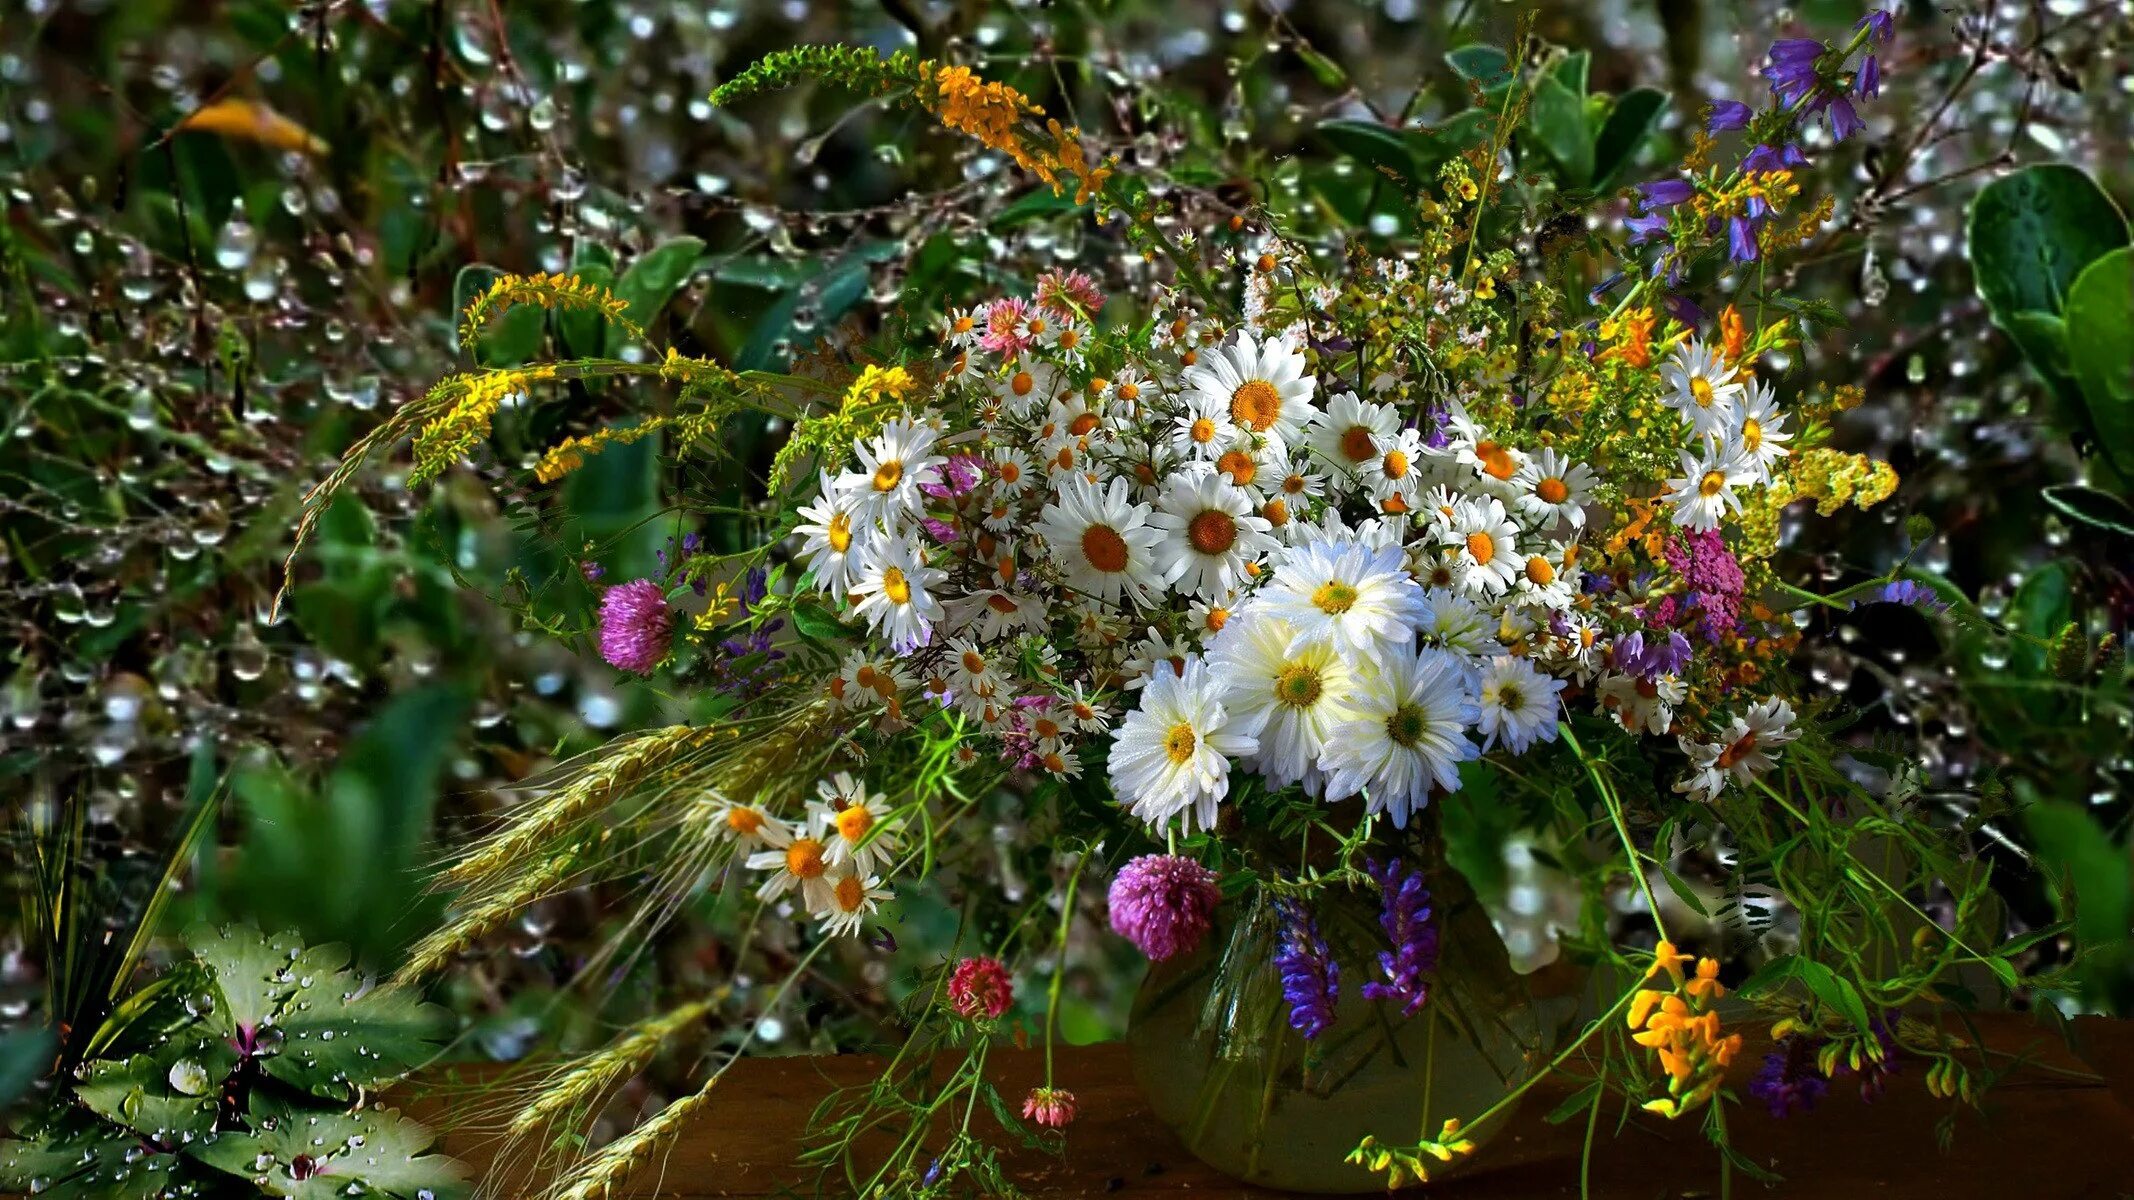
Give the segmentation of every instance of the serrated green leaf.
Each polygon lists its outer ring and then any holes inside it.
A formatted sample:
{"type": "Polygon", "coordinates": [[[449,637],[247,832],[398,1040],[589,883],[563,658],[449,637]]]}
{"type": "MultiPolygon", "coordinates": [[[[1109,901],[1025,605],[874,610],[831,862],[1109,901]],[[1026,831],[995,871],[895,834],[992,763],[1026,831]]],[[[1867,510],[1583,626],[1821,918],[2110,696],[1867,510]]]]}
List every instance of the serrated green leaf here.
{"type": "Polygon", "coordinates": [[[220,999],[207,1016],[213,1027],[225,1037],[242,1039],[251,1036],[277,1016],[296,982],[290,967],[305,950],[299,940],[287,933],[267,935],[239,925],[220,928],[198,928],[187,934],[186,943],[210,973],[220,999]]]}
{"type": "Polygon", "coordinates": [[[0,1190],[36,1195],[39,1200],[175,1200],[209,1194],[199,1182],[186,1178],[191,1168],[182,1156],[148,1151],[136,1134],[79,1113],[23,1139],[0,1139],[0,1190]]]}
{"type": "Polygon", "coordinates": [[[102,1059],[84,1064],[74,1095],[90,1110],[145,1137],[166,1144],[185,1136],[204,1134],[215,1127],[220,1086],[238,1062],[238,1055],[217,1036],[173,1037],[149,1052],[118,1060],[102,1059]]]}
{"type": "Polygon", "coordinates": [[[353,975],[336,971],[295,992],[278,1024],[282,1037],[279,1053],[263,1060],[266,1073],[325,1098],[346,1099],[352,1087],[369,1087],[395,1080],[436,1053],[435,1041],[449,1028],[449,1013],[396,988],[375,988],[347,1000],[344,989],[361,986],[353,975]]]}
{"type": "MultiPolygon", "coordinates": [[[[194,1146],[189,1152],[201,1161],[224,1171],[259,1181],[268,1194],[305,1200],[337,1200],[350,1194],[350,1185],[409,1199],[426,1190],[441,1199],[462,1193],[459,1164],[440,1154],[424,1154],[433,1141],[430,1131],[390,1110],[370,1110],[355,1114],[279,1112],[273,1121],[255,1120],[256,1132],[225,1132],[194,1146]],[[294,1168],[299,1158],[307,1160],[302,1172],[294,1168]]],[[[255,1118],[262,1115],[255,1103],[255,1118]]]]}

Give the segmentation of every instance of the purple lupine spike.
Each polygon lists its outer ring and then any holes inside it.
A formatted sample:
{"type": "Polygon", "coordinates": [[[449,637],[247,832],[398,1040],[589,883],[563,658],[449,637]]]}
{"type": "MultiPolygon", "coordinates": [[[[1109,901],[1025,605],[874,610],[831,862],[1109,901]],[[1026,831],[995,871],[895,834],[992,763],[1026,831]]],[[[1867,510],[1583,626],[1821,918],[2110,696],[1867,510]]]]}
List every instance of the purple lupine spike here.
{"type": "Polygon", "coordinates": [[[1765,1058],[1761,1068],[1748,1086],[1749,1095],[1765,1103],[1773,1117],[1784,1118],[1792,1113],[1811,1111],[1827,1092],[1828,1082],[1817,1068],[1817,1053],[1822,1043],[1820,1039],[1797,1034],[1790,1034],[1780,1040],[1765,1058]]]}
{"type": "Polygon", "coordinates": [[[1279,921],[1279,943],[1274,961],[1281,978],[1284,996],[1290,1007],[1289,1024],[1307,1040],[1318,1039],[1333,1022],[1339,987],[1339,969],[1320,933],[1314,916],[1301,902],[1285,899],[1274,902],[1279,921]]]}
{"type": "Polygon", "coordinates": [[[1361,993],[1367,998],[1402,1002],[1401,1015],[1412,1018],[1428,1000],[1430,975],[1437,965],[1439,937],[1422,871],[1405,871],[1397,860],[1390,860],[1366,866],[1366,870],[1380,885],[1382,892],[1381,926],[1393,948],[1378,955],[1379,966],[1386,978],[1364,982],[1361,993]]]}

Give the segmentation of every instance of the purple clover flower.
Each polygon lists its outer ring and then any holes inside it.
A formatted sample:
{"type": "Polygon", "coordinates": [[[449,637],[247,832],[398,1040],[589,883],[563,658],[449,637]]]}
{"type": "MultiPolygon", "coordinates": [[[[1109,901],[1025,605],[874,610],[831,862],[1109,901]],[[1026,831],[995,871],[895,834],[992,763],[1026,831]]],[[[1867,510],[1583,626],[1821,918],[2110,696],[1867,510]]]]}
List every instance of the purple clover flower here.
{"type": "Polygon", "coordinates": [[[1339,987],[1339,969],[1326,943],[1320,935],[1315,917],[1301,902],[1281,898],[1273,903],[1279,920],[1279,942],[1274,959],[1290,1009],[1289,1024],[1308,1040],[1318,1039],[1333,1022],[1339,987]]]}
{"type": "Polygon", "coordinates": [[[1366,870],[1380,885],[1383,897],[1380,924],[1393,948],[1378,955],[1378,963],[1386,978],[1364,982],[1361,993],[1367,998],[1402,1002],[1401,1015],[1412,1018],[1423,1007],[1429,996],[1428,976],[1436,969],[1440,941],[1422,871],[1405,871],[1395,859],[1366,866],[1366,870]]]}
{"type": "Polygon", "coordinates": [[[598,642],[602,658],[616,668],[642,675],[651,675],[668,653],[672,631],[672,618],[663,587],[650,579],[639,579],[609,589],[602,600],[599,616],[598,642]]]}
{"type": "Polygon", "coordinates": [[[1761,1068],[1747,1087],[1750,1096],[1765,1103],[1774,1118],[1784,1118],[1795,1112],[1811,1111],[1828,1091],[1828,1081],[1817,1068],[1817,1052],[1822,1044],[1820,1040],[1797,1034],[1791,1034],[1781,1039],[1765,1058],[1761,1068]]]}

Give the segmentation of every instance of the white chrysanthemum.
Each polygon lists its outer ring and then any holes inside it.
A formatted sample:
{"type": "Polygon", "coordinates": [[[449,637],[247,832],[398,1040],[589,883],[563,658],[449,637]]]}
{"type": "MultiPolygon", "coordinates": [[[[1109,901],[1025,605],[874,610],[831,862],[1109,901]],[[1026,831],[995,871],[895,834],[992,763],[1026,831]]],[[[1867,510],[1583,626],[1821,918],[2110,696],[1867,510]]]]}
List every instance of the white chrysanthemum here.
{"type": "Polygon", "coordinates": [[[822,490],[815,503],[798,509],[802,522],[794,531],[804,539],[799,556],[823,593],[842,600],[848,595],[857,573],[861,552],[878,534],[874,526],[858,514],[857,494],[848,489],[840,490],[826,472],[821,477],[822,490]]]}
{"type": "Polygon", "coordinates": [[[1109,728],[1111,712],[1110,706],[1089,695],[1086,684],[1077,681],[1068,693],[1057,698],[1063,711],[1063,719],[1075,730],[1086,733],[1102,732],[1109,728]]]}
{"type": "Polygon", "coordinates": [[[1544,530],[1559,520],[1567,520],[1575,528],[1582,528],[1586,520],[1584,506],[1597,479],[1587,464],[1572,462],[1552,448],[1543,448],[1530,456],[1512,480],[1516,487],[1514,504],[1517,511],[1529,520],[1541,523],[1544,530]]]}
{"type": "Polygon", "coordinates": [[[1254,754],[1258,744],[1254,736],[1236,732],[1221,696],[1223,690],[1197,657],[1181,672],[1159,671],[1142,692],[1139,705],[1126,716],[1114,740],[1107,763],[1113,791],[1138,819],[1160,827],[1181,816],[1184,832],[1210,828],[1229,787],[1230,758],[1254,754]]]}
{"type": "Polygon", "coordinates": [[[1294,627],[1296,644],[1330,644],[1342,653],[1367,658],[1388,650],[1408,648],[1422,612],[1422,592],[1405,570],[1402,552],[1397,546],[1370,547],[1352,535],[1344,538],[1308,542],[1288,550],[1276,565],[1273,580],[1256,594],[1270,613],[1294,627]]]}
{"type": "Polygon", "coordinates": [[[1271,338],[1257,344],[1250,335],[1240,333],[1234,342],[1209,352],[1200,363],[1184,372],[1180,380],[1191,396],[1214,400],[1237,428],[1263,437],[1285,448],[1300,445],[1305,427],[1316,411],[1311,401],[1316,386],[1295,343],[1286,336],[1271,338]]]}
{"type": "Polygon", "coordinates": [[[1478,729],[1484,736],[1483,746],[1486,750],[1500,743],[1515,754],[1523,754],[1535,740],[1554,741],[1557,735],[1558,695],[1567,684],[1541,672],[1528,659],[1502,654],[1490,659],[1481,671],[1477,693],[1478,729]]]}
{"type": "Polygon", "coordinates": [[[1424,593],[1423,612],[1419,623],[1423,640],[1428,643],[1471,658],[1495,650],[1493,635],[1494,619],[1488,610],[1465,594],[1449,587],[1429,588],[1424,593]]]}
{"type": "Polygon", "coordinates": [[[1609,673],[1602,676],[1596,690],[1601,709],[1610,714],[1629,732],[1662,735],[1670,731],[1675,708],[1687,695],[1686,685],[1676,676],[1664,676],[1651,680],[1620,673],[1609,673]]]}
{"type": "Polygon", "coordinates": [[[1204,645],[1219,634],[1237,614],[1238,598],[1234,592],[1194,601],[1188,611],[1188,629],[1190,634],[1204,645]]]}
{"type": "Polygon", "coordinates": [[[1045,605],[1041,599],[1009,589],[1001,588],[972,593],[951,603],[957,628],[983,642],[990,642],[1014,636],[1022,632],[1043,629],[1048,621],[1045,605]]]}
{"type": "Polygon", "coordinates": [[[869,544],[862,554],[851,594],[856,599],[854,614],[867,620],[871,629],[886,636],[892,648],[901,653],[926,645],[931,639],[934,624],[942,618],[943,608],[931,589],[947,579],[947,572],[927,564],[920,548],[911,538],[881,538],[869,544]]]}
{"type": "Polygon", "coordinates": [[[1122,593],[1138,604],[1147,605],[1164,585],[1155,565],[1154,546],[1163,539],[1163,532],[1149,525],[1150,505],[1130,503],[1128,480],[1114,477],[1104,489],[1078,478],[1064,479],[1055,499],[1041,510],[1037,530],[1050,547],[1065,585],[1107,604],[1116,602],[1122,593]]]}
{"type": "Polygon", "coordinates": [[[1440,543],[1451,548],[1454,571],[1459,586],[1468,591],[1489,596],[1501,594],[1517,576],[1524,563],[1517,544],[1518,530],[1496,497],[1478,497],[1461,502],[1445,521],[1440,543]]]}
{"type": "Polygon", "coordinates": [[[1387,813],[1396,827],[1404,827],[1411,813],[1426,804],[1433,786],[1448,792],[1459,788],[1458,763],[1478,757],[1480,750],[1465,734],[1477,717],[1462,659],[1436,649],[1388,653],[1378,660],[1376,674],[1363,678],[1352,694],[1349,716],[1330,731],[1321,764],[1327,773],[1326,797],[1334,801],[1365,791],[1369,811],[1387,813]]]}
{"type": "Polygon", "coordinates": [[[1194,461],[1212,463],[1226,451],[1239,443],[1239,432],[1222,400],[1205,394],[1194,393],[1184,396],[1181,410],[1173,420],[1168,448],[1179,457],[1194,461]]]}
{"type": "Polygon", "coordinates": [[[1668,490],[1661,498],[1670,504],[1672,522],[1698,532],[1717,529],[1727,511],[1741,512],[1741,502],[1733,489],[1756,483],[1755,473],[1721,449],[1708,449],[1701,458],[1685,450],[1679,453],[1683,476],[1666,480],[1668,490]]]}
{"type": "Polygon", "coordinates": [[[830,936],[856,936],[859,932],[864,918],[875,911],[880,903],[892,899],[892,893],[881,885],[879,876],[864,876],[857,870],[848,869],[834,875],[827,890],[827,903],[820,907],[811,909],[811,914],[821,920],[823,933],[830,936]]]}
{"type": "Polygon", "coordinates": [[[886,423],[874,439],[854,442],[861,469],[841,475],[838,485],[855,497],[855,509],[863,519],[893,522],[922,510],[923,498],[919,484],[934,481],[945,456],[933,453],[940,435],[931,424],[901,416],[886,423]]]}
{"type": "Polygon", "coordinates": [[[1160,395],[1160,390],[1147,374],[1136,366],[1129,364],[1121,367],[1107,382],[1103,395],[1111,402],[1107,407],[1107,416],[1116,416],[1119,420],[1131,422],[1139,419],[1145,407],[1160,395]]]}
{"type": "Polygon", "coordinates": [[[1254,608],[1232,622],[1210,648],[1209,666],[1229,689],[1224,700],[1241,730],[1254,734],[1259,746],[1249,763],[1277,787],[1302,782],[1312,791],[1319,782],[1318,762],[1332,727],[1349,716],[1346,699],[1354,684],[1350,667],[1330,643],[1291,648],[1296,630],[1285,622],[1254,608]]]}
{"type": "Polygon", "coordinates": [[[885,865],[899,844],[889,820],[893,811],[882,794],[871,792],[849,773],[840,771],[817,784],[818,798],[807,803],[809,834],[825,844],[832,866],[850,866],[862,872],[872,872],[885,865]]]}
{"type": "Polygon", "coordinates": [[[1662,377],[1671,390],[1663,399],[1663,404],[1681,413],[1683,420],[1697,435],[1715,442],[1724,441],[1735,425],[1735,411],[1741,390],[1722,354],[1693,337],[1681,346],[1661,369],[1662,377]]]}
{"type": "Polygon", "coordinates": [[[1791,434],[1784,429],[1785,415],[1778,410],[1773,392],[1759,380],[1751,380],[1747,387],[1735,425],[1728,436],[1728,449],[1732,457],[1743,464],[1761,482],[1769,482],[1772,467],[1788,456],[1791,434]]]}
{"type": "Polygon", "coordinates": [[[1156,547],[1157,570],[1164,583],[1187,593],[1213,599],[1235,590],[1246,579],[1246,568],[1279,546],[1267,521],[1255,513],[1252,496],[1215,473],[1172,476],[1149,522],[1165,534],[1156,547]]]}
{"type": "Polygon", "coordinates": [[[1392,407],[1362,400],[1351,390],[1332,397],[1326,410],[1316,415],[1309,431],[1308,446],[1313,457],[1345,479],[1354,479],[1381,455],[1383,447],[1388,446],[1400,431],[1400,419],[1392,407]]]}

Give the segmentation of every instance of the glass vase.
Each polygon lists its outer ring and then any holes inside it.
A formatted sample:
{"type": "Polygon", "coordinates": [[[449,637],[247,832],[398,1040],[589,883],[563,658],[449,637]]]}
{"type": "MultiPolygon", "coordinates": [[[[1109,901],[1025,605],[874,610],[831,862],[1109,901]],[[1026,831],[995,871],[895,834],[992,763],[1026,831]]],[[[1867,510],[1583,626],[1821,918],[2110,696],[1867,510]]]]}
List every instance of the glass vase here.
{"type": "MultiPolygon", "coordinates": [[[[1253,1184],[1299,1192],[1357,1194],[1385,1191],[1387,1178],[1345,1160],[1367,1135],[1388,1146],[1413,1146],[1421,1138],[1435,1138],[1448,1117],[1471,1122],[1522,1084],[1554,1054],[1576,1002],[1568,996],[1543,1000],[1510,963],[1486,912],[1454,872],[1439,870],[1431,878],[1440,952],[1422,1008],[1408,1016],[1401,1002],[1363,997],[1362,983],[1383,977],[1376,955],[1388,947],[1375,890],[1329,889],[1310,899],[1311,911],[1340,974],[1333,1021],[1311,1040],[1294,1030],[1275,958],[1283,920],[1270,898],[1255,894],[1232,906],[1195,951],[1152,965],[1136,996],[1128,1032],[1136,1077],[1155,1113],[1199,1159],[1227,1175],[1253,1184]]],[[[1433,1182],[1471,1167],[1512,1114],[1511,1106],[1464,1132],[1477,1150],[1430,1172],[1433,1182]]]]}

